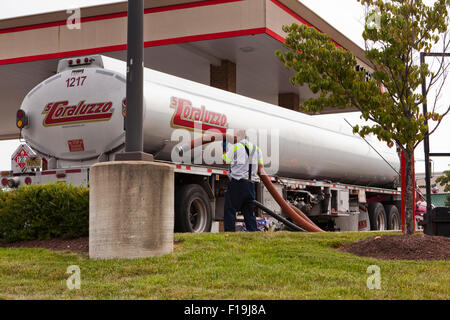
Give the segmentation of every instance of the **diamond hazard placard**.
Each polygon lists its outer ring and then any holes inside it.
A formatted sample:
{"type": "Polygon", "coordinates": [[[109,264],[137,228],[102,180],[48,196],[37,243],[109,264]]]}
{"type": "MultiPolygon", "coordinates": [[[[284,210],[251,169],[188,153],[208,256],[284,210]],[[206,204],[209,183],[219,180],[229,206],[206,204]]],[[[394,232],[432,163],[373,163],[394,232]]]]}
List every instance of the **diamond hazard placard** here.
{"type": "Polygon", "coordinates": [[[22,170],[26,165],[26,159],[29,158],[29,155],[26,150],[22,147],[17,153],[13,159],[22,170]]]}

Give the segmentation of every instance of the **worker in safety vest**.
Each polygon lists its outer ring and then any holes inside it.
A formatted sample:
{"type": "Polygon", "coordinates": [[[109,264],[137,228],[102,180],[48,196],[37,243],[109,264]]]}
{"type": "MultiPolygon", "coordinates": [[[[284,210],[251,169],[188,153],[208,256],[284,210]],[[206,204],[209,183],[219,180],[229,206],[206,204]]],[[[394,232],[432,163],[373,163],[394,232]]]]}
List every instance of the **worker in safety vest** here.
{"type": "Polygon", "coordinates": [[[224,214],[224,232],[235,232],[236,211],[240,211],[244,216],[245,226],[248,231],[258,231],[257,226],[253,202],[256,198],[255,189],[255,184],[258,180],[257,174],[262,172],[263,168],[263,159],[261,150],[255,145],[248,141],[247,137],[244,129],[237,129],[235,136],[235,140],[233,145],[228,145],[225,152],[226,143],[224,143],[224,150],[223,159],[225,163],[230,165],[228,176],[230,181],[225,197],[224,214]]]}

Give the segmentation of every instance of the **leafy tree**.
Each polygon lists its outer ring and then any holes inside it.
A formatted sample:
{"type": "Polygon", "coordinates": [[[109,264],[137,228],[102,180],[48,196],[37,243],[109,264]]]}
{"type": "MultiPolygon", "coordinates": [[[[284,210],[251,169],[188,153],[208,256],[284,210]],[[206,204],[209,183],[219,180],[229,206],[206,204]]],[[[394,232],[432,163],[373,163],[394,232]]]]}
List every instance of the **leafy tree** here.
{"type": "Polygon", "coordinates": [[[441,113],[436,111],[436,100],[432,111],[425,115],[421,114],[420,107],[427,97],[418,92],[424,78],[430,80],[425,92],[442,80],[441,89],[446,76],[447,63],[440,59],[438,72],[432,72],[428,64],[419,65],[418,56],[420,52],[430,52],[432,47],[438,43],[442,43],[444,52],[449,44],[446,34],[450,0],[436,0],[433,6],[427,6],[420,0],[356,0],[366,6],[367,12],[365,28],[363,34],[366,46],[365,52],[374,72],[368,75],[365,70],[358,70],[355,56],[333,42],[329,36],[307,26],[294,24],[282,28],[288,34],[284,46],[289,49],[285,52],[277,50],[276,54],[286,67],[297,72],[290,80],[293,85],[308,85],[315,96],[303,102],[300,107],[307,112],[320,112],[324,107],[355,108],[361,111],[361,118],[372,122],[362,126],[355,126],[353,131],[363,137],[372,133],[391,147],[395,145],[403,151],[406,161],[406,182],[405,198],[406,234],[413,233],[413,154],[416,147],[430,130],[425,121],[435,121],[437,127],[450,108],[441,113]],[[374,20],[378,25],[373,25],[374,20]]]}
{"type": "MultiPolygon", "coordinates": [[[[444,171],[444,175],[437,178],[436,181],[438,183],[442,186],[445,186],[444,189],[445,192],[450,192],[450,170],[446,171],[444,171]]],[[[450,195],[449,193],[446,197],[446,201],[445,205],[448,206],[450,206],[450,195]]]]}

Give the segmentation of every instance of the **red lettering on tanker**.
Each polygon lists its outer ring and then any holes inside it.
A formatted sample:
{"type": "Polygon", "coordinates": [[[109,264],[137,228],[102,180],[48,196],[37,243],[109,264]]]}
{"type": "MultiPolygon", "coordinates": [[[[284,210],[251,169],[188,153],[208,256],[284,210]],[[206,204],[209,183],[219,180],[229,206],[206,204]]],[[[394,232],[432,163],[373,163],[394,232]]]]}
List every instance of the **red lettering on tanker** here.
{"type": "Polygon", "coordinates": [[[189,129],[194,129],[195,122],[201,122],[201,130],[209,130],[214,129],[219,131],[225,133],[228,125],[227,118],[225,114],[209,111],[203,105],[199,108],[193,107],[191,101],[184,99],[171,96],[170,107],[175,109],[171,122],[171,127],[179,127],[189,129]]]}
{"type": "Polygon", "coordinates": [[[84,100],[75,105],[69,105],[68,101],[49,102],[41,113],[46,115],[43,121],[43,126],[50,126],[65,125],[97,121],[109,121],[113,113],[112,102],[86,103],[84,100]]]}

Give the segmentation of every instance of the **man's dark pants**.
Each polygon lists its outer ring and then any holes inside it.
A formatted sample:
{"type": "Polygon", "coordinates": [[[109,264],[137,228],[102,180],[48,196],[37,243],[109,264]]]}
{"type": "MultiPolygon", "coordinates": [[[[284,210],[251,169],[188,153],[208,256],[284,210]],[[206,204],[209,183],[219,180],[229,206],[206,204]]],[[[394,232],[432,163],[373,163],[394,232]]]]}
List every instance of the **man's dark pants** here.
{"type": "Polygon", "coordinates": [[[232,179],[228,187],[225,198],[224,215],[224,232],[235,232],[236,211],[240,211],[244,216],[245,226],[248,231],[258,231],[257,227],[256,218],[254,212],[254,205],[253,200],[256,200],[255,185],[247,180],[239,180],[232,179]]]}

